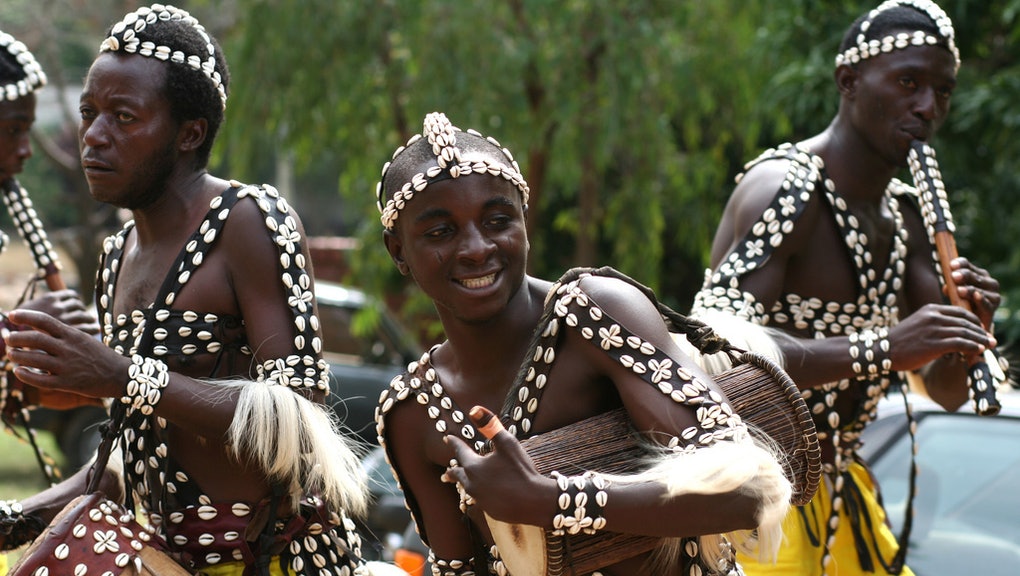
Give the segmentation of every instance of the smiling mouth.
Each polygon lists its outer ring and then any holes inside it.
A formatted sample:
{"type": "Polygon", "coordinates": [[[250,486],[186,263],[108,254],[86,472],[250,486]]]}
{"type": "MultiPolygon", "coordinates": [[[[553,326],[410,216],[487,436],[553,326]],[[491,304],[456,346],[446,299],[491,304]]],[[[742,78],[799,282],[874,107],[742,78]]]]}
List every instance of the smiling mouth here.
{"type": "Polygon", "coordinates": [[[472,289],[484,288],[493,284],[497,274],[493,273],[488,275],[477,278],[465,279],[457,280],[460,284],[467,288],[472,289]]]}

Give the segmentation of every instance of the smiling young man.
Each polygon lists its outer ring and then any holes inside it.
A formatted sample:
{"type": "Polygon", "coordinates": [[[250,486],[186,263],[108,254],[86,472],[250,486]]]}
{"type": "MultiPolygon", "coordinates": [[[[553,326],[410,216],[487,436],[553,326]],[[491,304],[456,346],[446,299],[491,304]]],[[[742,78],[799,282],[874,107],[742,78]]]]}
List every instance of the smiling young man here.
{"type": "Polygon", "coordinates": [[[926,392],[949,411],[959,408],[968,398],[967,358],[995,346],[990,323],[1000,302],[999,284],[983,269],[960,257],[951,264],[961,298],[971,303],[974,313],[945,303],[927,229],[919,211],[917,190],[894,178],[906,166],[912,140],[929,141],[948,115],[959,62],[951,20],[935,3],[925,0],[903,0],[883,3],[852,23],[839,49],[834,77],[841,98],[838,112],[824,131],[806,140],[769,150],[747,165],[725,209],[713,246],[712,267],[694,304],[693,315],[721,310],[775,329],[787,370],[801,389],[815,417],[827,479],[810,504],[792,511],[784,524],[786,539],[777,564],[765,566],[743,558],[747,574],[847,575],[912,573],[904,564],[905,542],[898,543],[886,524],[877,489],[856,452],[861,431],[873,417],[876,403],[905,371],[921,374],[926,392]]]}
{"type": "Polygon", "coordinates": [[[596,573],[606,575],[739,574],[730,543],[720,533],[734,532],[734,543],[753,546],[752,529],[765,549],[777,541],[776,522],[787,510],[791,487],[773,455],[755,444],[712,380],[675,346],[655,302],[632,282],[596,270],[577,272],[555,283],[527,276],[528,239],[525,224],[529,188],[508,150],[474,132],[457,130],[441,112],[426,116],[423,133],[399,149],[385,169],[378,193],[386,246],[400,273],[410,276],[433,301],[447,338],[396,378],[381,399],[377,419],[379,435],[439,575],[506,574],[522,559],[517,553],[499,549],[482,514],[500,522],[574,533],[612,532],[656,537],[667,543],[655,563],[646,552],[610,562],[596,573]],[[538,474],[517,439],[556,429],[623,406],[634,426],[659,443],[659,466],[637,483],[588,471],[555,478],[538,474]],[[485,425],[467,414],[478,405],[500,415],[507,428],[493,437],[494,450],[483,457],[485,425]]]}
{"type": "MultiPolygon", "coordinates": [[[[328,388],[328,367],[322,356],[311,268],[300,218],[270,185],[254,186],[215,177],[205,170],[227,103],[228,70],[220,46],[188,12],[157,4],[135,10],[111,28],[87,74],[80,100],[79,144],[82,165],[94,199],[130,210],[133,219],[105,242],[96,289],[102,340],[94,339],[48,316],[25,310],[11,311],[12,321],[29,328],[6,336],[16,376],[35,386],[112,400],[111,422],[118,441],[100,486],[110,498],[133,511],[137,502],[157,541],[163,541],[170,556],[190,572],[209,576],[235,574],[364,574],[359,537],[347,515],[364,512],[367,494],[357,458],[321,405],[328,388]]],[[[7,549],[34,537],[71,498],[84,492],[88,468],[61,484],[10,507],[3,520],[17,528],[0,541],[7,549]]],[[[113,570],[99,546],[94,556],[64,555],[50,573],[113,570]]],[[[134,555],[136,542],[120,542],[121,552],[134,555]]]]}

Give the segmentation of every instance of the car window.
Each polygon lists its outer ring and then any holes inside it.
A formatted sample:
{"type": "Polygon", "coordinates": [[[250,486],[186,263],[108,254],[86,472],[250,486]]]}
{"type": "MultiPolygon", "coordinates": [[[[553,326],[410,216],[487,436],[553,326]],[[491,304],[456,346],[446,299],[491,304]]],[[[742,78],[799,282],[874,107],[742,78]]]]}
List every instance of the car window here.
{"type": "MultiPolygon", "coordinates": [[[[915,530],[921,538],[928,533],[940,534],[981,535],[999,542],[1013,542],[1020,554],[1020,524],[1017,520],[1020,503],[1020,450],[1020,418],[990,418],[936,413],[927,415],[918,422],[919,452],[917,456],[918,471],[915,530]]],[[[879,482],[891,521],[898,531],[901,525],[907,496],[910,455],[910,438],[903,434],[890,449],[872,462],[872,469],[879,482]]]]}
{"type": "Polygon", "coordinates": [[[319,309],[323,339],[323,351],[331,362],[339,361],[349,364],[372,364],[402,366],[405,362],[405,354],[402,347],[403,343],[396,341],[395,333],[385,317],[381,317],[375,328],[369,337],[357,337],[352,327],[358,308],[329,304],[320,302],[319,309]]]}
{"type": "Polygon", "coordinates": [[[365,352],[363,343],[352,334],[351,327],[351,320],[354,310],[340,306],[324,306],[320,304],[319,313],[323,337],[324,352],[350,357],[351,361],[361,359],[365,352]]]}

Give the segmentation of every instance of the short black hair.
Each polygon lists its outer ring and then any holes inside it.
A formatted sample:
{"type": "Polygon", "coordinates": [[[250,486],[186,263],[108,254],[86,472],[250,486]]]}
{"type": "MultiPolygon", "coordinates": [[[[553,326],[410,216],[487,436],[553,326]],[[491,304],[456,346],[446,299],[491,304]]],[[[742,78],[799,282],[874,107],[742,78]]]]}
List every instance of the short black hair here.
{"type": "MultiPolygon", "coordinates": [[[[224,101],[212,80],[201,70],[197,70],[188,64],[166,60],[166,67],[164,92],[170,104],[172,117],[179,122],[203,118],[207,119],[208,129],[206,139],[196,151],[196,162],[199,168],[205,167],[208,163],[212,147],[219,129],[224,119],[224,101]]],[[[212,45],[216,71],[219,75],[224,92],[229,94],[229,72],[223,52],[215,38],[203,35],[204,30],[185,19],[163,19],[146,26],[135,34],[141,43],[151,42],[156,46],[168,46],[172,52],[179,51],[188,56],[197,56],[204,62],[209,56],[208,45],[212,45]]],[[[107,37],[111,37],[114,26],[107,31],[107,37]]],[[[113,54],[128,54],[122,50],[113,54]]]]}
{"type": "MultiPolygon", "coordinates": [[[[898,32],[909,31],[921,31],[938,39],[937,45],[949,50],[949,39],[943,35],[936,23],[929,15],[909,5],[904,4],[884,10],[877,14],[870,24],[864,35],[866,40],[880,39],[898,32]]],[[[843,53],[852,47],[857,46],[862,25],[868,18],[870,13],[865,13],[855,20],[845,34],[839,48],[839,52],[843,53]]]]}
{"type": "MultiPolygon", "coordinates": [[[[423,166],[436,165],[436,156],[431,145],[427,139],[423,137],[416,140],[401,151],[392,161],[385,174],[380,192],[380,199],[383,204],[416,174],[423,171],[423,166]]],[[[477,154],[510,166],[514,165],[512,157],[508,156],[502,147],[495,144],[483,136],[467,131],[456,131],[457,146],[463,154],[477,154]]],[[[449,177],[444,170],[444,176],[437,178],[449,177]]]]}
{"type": "Polygon", "coordinates": [[[24,79],[26,75],[20,63],[18,63],[13,55],[5,48],[0,48],[0,85],[4,85],[14,83],[24,79]]]}

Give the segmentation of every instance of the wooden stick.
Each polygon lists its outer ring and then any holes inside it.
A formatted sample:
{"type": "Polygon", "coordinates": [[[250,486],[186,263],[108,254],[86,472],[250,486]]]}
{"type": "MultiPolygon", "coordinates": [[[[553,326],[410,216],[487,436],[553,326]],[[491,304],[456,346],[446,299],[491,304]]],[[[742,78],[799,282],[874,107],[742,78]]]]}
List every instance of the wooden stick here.
{"type": "MultiPolygon", "coordinates": [[[[970,302],[959,297],[957,285],[952,277],[951,262],[959,256],[953,233],[955,229],[948,201],[948,195],[940,174],[934,150],[924,142],[915,140],[912,144],[908,160],[915,185],[919,191],[923,218],[927,225],[932,226],[934,242],[942,274],[951,304],[973,312],[970,302]]],[[[1003,379],[997,360],[990,349],[986,349],[984,355],[975,355],[968,359],[971,395],[975,405],[975,411],[980,415],[996,415],[1002,407],[996,397],[995,378],[1003,379]]]]}
{"type": "MultiPolygon", "coordinates": [[[[37,269],[38,276],[44,279],[48,288],[52,291],[62,290],[67,287],[60,274],[61,266],[57,255],[40,221],[26,190],[21,186],[15,178],[10,178],[0,185],[4,203],[20,235],[28,245],[37,269]]],[[[88,405],[102,406],[102,400],[62,391],[44,390],[17,381],[13,374],[8,374],[8,379],[22,387],[22,401],[25,406],[43,406],[55,409],[67,409],[88,405]]]]}
{"type": "Polygon", "coordinates": [[[482,406],[475,406],[469,410],[469,414],[479,431],[485,438],[490,440],[500,432],[504,430],[502,423],[493,412],[482,406]]]}

